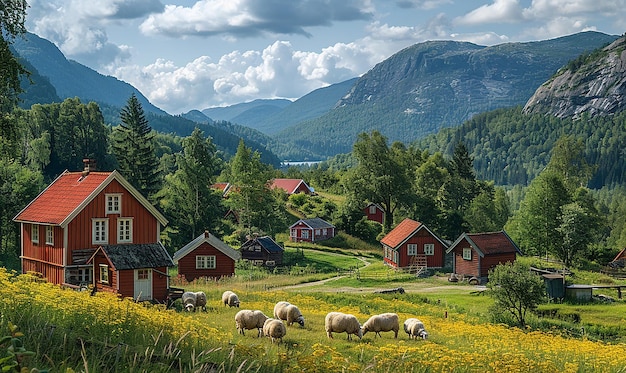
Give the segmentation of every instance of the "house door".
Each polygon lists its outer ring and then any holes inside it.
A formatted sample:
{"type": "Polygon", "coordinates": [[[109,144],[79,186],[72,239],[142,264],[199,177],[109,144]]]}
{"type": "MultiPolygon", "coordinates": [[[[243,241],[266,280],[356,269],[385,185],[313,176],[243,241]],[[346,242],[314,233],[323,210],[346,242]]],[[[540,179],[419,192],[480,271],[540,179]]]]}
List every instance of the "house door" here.
{"type": "Polygon", "coordinates": [[[148,300],[152,300],[152,269],[135,269],[134,272],[134,299],[138,301],[148,300]]]}

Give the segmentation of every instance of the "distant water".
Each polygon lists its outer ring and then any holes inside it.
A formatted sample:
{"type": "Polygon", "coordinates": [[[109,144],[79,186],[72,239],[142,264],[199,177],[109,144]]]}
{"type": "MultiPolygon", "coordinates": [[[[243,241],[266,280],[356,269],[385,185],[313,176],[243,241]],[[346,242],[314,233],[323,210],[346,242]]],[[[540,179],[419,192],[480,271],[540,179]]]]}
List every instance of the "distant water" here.
{"type": "Polygon", "coordinates": [[[322,162],[323,161],[285,161],[281,162],[282,167],[299,166],[308,166],[322,162]]]}

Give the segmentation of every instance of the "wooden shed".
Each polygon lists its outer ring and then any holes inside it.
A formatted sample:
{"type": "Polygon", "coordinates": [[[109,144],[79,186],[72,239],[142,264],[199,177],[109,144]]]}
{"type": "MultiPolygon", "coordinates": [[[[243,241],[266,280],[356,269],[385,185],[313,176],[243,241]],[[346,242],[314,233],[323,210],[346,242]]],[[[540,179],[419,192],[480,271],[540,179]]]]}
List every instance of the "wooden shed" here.
{"type": "Polygon", "coordinates": [[[273,267],[282,265],[283,259],[284,249],[269,236],[258,237],[256,236],[249,239],[240,247],[239,251],[243,260],[249,261],[256,265],[260,265],[268,267],[273,267]]]}
{"type": "Polygon", "coordinates": [[[87,261],[92,267],[95,274],[93,282],[96,291],[105,291],[114,293],[140,301],[153,300],[161,303],[166,301],[169,287],[168,268],[174,265],[171,258],[164,247],[159,242],[150,244],[127,244],[107,245],[99,246],[87,261]]]}
{"type": "Polygon", "coordinates": [[[482,280],[486,280],[490,269],[501,263],[512,262],[516,259],[517,255],[521,253],[520,249],[504,231],[499,232],[479,233],[464,233],[448,248],[447,253],[453,253],[453,270],[455,274],[465,277],[475,277],[482,280]]]}
{"type": "Polygon", "coordinates": [[[302,219],[290,226],[290,240],[293,242],[315,242],[333,238],[335,235],[335,226],[320,218],[312,218],[310,219],[302,219]]]}
{"type": "Polygon", "coordinates": [[[218,279],[222,277],[227,277],[235,274],[235,262],[241,258],[240,253],[207,231],[202,234],[179,250],[174,253],[173,260],[178,267],[178,271],[179,275],[184,276],[187,281],[192,281],[198,278],[211,278],[218,279]]]}
{"type": "Polygon", "coordinates": [[[429,268],[440,268],[445,266],[445,253],[447,246],[445,242],[423,224],[419,222],[407,218],[400,223],[385,236],[381,240],[383,252],[384,263],[395,268],[406,268],[415,267],[424,269],[429,268]]]}

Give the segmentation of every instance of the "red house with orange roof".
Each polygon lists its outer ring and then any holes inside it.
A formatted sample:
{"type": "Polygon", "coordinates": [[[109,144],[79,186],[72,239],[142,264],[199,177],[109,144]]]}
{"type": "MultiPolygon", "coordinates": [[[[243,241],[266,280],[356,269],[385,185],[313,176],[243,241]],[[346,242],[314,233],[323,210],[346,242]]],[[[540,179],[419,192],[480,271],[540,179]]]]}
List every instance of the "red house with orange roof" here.
{"type": "Polygon", "coordinates": [[[413,266],[424,268],[440,268],[445,266],[445,253],[447,246],[445,242],[423,224],[414,220],[406,218],[393,229],[380,241],[382,245],[383,251],[384,263],[395,268],[409,268],[413,266]]]}
{"type": "Polygon", "coordinates": [[[465,277],[475,277],[481,280],[488,278],[489,270],[502,263],[511,262],[516,260],[517,255],[521,255],[521,251],[509,236],[503,230],[498,232],[480,233],[463,233],[447,250],[448,253],[453,253],[453,272],[458,275],[465,277]]]}
{"type": "Polygon", "coordinates": [[[170,256],[160,242],[161,227],[167,225],[167,219],[116,171],[108,172],[93,172],[87,164],[83,172],[64,172],[21,211],[14,217],[13,221],[20,223],[22,273],[38,272],[50,283],[73,287],[91,284],[99,291],[110,291],[125,297],[132,297],[136,299],[164,301],[169,290],[168,268],[174,265],[170,256]]]}
{"type": "Polygon", "coordinates": [[[299,193],[312,194],[314,193],[313,189],[309,187],[303,179],[294,179],[278,178],[270,181],[270,186],[272,189],[279,188],[285,191],[289,195],[299,193]]]}

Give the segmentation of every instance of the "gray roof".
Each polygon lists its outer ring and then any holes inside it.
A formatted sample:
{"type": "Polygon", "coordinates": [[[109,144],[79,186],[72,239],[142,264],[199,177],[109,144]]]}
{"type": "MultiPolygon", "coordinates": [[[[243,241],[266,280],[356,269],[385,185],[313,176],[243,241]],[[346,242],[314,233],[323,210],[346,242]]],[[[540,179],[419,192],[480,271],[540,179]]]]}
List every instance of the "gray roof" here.
{"type": "Polygon", "coordinates": [[[199,236],[186,245],[182,248],[175,252],[173,256],[174,263],[178,263],[179,260],[197,248],[203,243],[207,243],[213,247],[226,255],[232,259],[237,260],[241,259],[241,254],[236,250],[232,248],[228,245],[213,235],[208,232],[205,232],[199,236]]]}
{"type": "Polygon", "coordinates": [[[240,249],[242,249],[253,245],[257,242],[264,248],[269,252],[276,253],[280,253],[284,251],[284,249],[274,241],[271,237],[267,236],[258,237],[250,239],[243,244],[240,249]]]}
{"type": "Polygon", "coordinates": [[[295,226],[302,222],[308,226],[313,229],[328,228],[334,228],[334,226],[326,221],[320,218],[312,218],[310,219],[302,219],[292,225],[290,228],[295,226]]]}
{"type": "MultiPolygon", "coordinates": [[[[175,266],[171,258],[161,243],[151,243],[149,244],[128,244],[106,245],[101,246],[94,255],[100,250],[102,250],[116,270],[122,270],[148,268],[167,267],[175,266]]],[[[87,262],[92,262],[93,256],[87,262]]]]}

